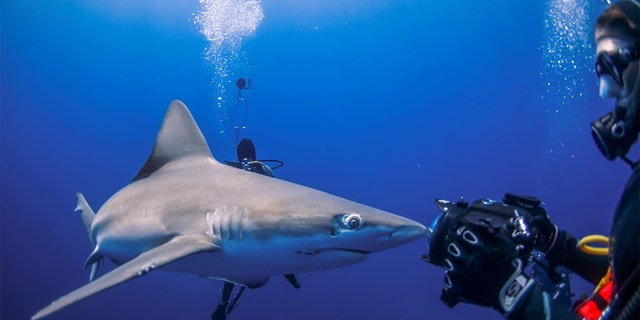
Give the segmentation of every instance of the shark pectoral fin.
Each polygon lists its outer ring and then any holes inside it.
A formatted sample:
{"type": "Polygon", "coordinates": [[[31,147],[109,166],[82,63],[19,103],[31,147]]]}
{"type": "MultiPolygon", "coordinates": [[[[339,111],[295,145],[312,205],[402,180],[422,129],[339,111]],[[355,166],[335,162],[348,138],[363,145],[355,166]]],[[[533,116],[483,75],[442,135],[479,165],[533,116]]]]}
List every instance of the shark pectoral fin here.
{"type": "Polygon", "coordinates": [[[198,252],[207,251],[215,251],[218,247],[202,238],[198,237],[179,236],[166,243],[143,253],[137,257],[90,283],[71,292],[55,301],[48,306],[38,312],[32,319],[39,319],[101,291],[136,277],[144,275],[153,270],[176,260],[198,252]]]}

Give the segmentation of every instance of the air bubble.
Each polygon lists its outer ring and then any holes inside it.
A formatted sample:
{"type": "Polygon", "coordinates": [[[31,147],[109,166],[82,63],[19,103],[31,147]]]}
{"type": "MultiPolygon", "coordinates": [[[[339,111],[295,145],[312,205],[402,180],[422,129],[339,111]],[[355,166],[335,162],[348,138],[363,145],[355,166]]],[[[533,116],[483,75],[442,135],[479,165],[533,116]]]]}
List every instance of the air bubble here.
{"type": "Polygon", "coordinates": [[[222,127],[225,119],[224,109],[226,92],[226,86],[233,82],[229,79],[233,76],[234,69],[243,63],[241,46],[243,39],[254,34],[264,17],[260,1],[252,0],[200,0],[200,9],[194,16],[194,22],[198,27],[200,32],[209,43],[204,53],[205,59],[209,62],[214,74],[211,82],[217,91],[217,106],[219,127],[222,127]]]}
{"type": "Polygon", "coordinates": [[[547,17],[544,22],[545,26],[544,43],[541,49],[544,59],[542,76],[549,86],[549,79],[555,80],[552,86],[547,89],[547,97],[555,100],[561,97],[565,99],[579,99],[586,86],[586,82],[581,72],[587,67],[592,65],[592,48],[589,33],[589,18],[588,14],[589,4],[587,0],[548,0],[547,5],[547,17]]]}

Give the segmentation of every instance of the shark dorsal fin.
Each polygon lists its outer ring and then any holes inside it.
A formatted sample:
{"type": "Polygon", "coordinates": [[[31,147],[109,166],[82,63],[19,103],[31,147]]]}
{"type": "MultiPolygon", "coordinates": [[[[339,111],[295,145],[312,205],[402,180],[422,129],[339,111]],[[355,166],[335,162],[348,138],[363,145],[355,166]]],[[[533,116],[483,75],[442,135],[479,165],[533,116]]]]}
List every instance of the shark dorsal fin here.
{"type": "Polygon", "coordinates": [[[167,111],[160,129],[157,135],[156,141],[153,150],[146,163],[134,178],[134,181],[150,176],[152,173],[169,163],[183,158],[193,156],[212,157],[210,150],[204,137],[186,106],[180,100],[173,100],[167,111]]]}

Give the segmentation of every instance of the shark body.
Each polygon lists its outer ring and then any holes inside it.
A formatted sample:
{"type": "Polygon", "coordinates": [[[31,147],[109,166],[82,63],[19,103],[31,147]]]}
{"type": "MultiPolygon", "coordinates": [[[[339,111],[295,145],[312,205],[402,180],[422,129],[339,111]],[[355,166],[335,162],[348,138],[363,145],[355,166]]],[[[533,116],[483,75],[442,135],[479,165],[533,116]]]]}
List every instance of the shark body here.
{"type": "Polygon", "coordinates": [[[408,243],[422,236],[426,230],[423,225],[412,220],[303,186],[224,165],[214,159],[204,138],[188,110],[181,101],[172,101],[166,114],[151,155],[132,183],[115,193],[95,214],[83,196],[78,193],[78,206],[94,249],[86,263],[92,266],[92,280],[102,257],[109,258],[118,265],[115,269],[60,298],[34,315],[32,319],[39,319],[110,287],[157,269],[189,273],[204,277],[220,279],[250,288],[260,288],[272,276],[293,274],[347,266],[365,260],[368,254],[408,243]]]}

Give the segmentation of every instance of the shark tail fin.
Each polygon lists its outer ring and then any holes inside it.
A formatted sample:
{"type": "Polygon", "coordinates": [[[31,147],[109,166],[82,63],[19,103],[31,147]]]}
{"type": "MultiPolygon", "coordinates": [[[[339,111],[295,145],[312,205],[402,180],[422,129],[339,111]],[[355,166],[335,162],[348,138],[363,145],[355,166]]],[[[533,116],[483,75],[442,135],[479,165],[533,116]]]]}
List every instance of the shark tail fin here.
{"type": "Polygon", "coordinates": [[[95,245],[94,241],[91,236],[91,229],[93,221],[95,214],[94,212],[86,200],[82,193],[78,192],[76,195],[78,199],[76,208],[75,209],[76,212],[80,211],[83,222],[88,235],[93,247],[95,245]]]}
{"type": "Polygon", "coordinates": [[[85,263],[85,269],[88,265],[92,266],[89,281],[94,281],[97,271],[102,260],[102,255],[98,253],[98,248],[95,244],[95,242],[91,234],[92,225],[95,214],[93,210],[88,203],[82,193],[78,192],[76,195],[78,199],[76,208],[75,209],[76,212],[80,211],[82,219],[90,241],[94,249],[94,250],[85,263]]]}
{"type": "Polygon", "coordinates": [[[99,260],[93,263],[92,265],[91,274],[90,272],[89,282],[93,281],[95,278],[99,267],[102,261],[102,259],[99,259],[99,260]]]}
{"type": "Polygon", "coordinates": [[[89,280],[90,282],[94,280],[97,273],[99,267],[102,261],[103,257],[101,253],[99,253],[99,247],[96,246],[94,250],[87,259],[84,265],[84,268],[87,268],[90,264],[91,266],[91,271],[89,280]]]}

